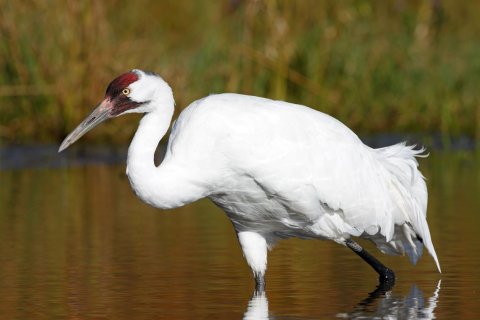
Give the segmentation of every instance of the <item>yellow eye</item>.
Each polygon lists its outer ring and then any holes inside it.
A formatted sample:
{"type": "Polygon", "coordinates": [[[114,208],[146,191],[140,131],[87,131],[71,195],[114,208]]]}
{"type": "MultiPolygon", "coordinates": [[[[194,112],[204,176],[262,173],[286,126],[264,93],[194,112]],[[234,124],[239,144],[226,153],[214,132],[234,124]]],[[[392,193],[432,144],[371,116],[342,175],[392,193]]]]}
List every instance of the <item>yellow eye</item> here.
{"type": "Polygon", "coordinates": [[[124,88],[122,92],[122,94],[126,95],[126,96],[130,94],[130,89],[128,88],[124,88]]]}

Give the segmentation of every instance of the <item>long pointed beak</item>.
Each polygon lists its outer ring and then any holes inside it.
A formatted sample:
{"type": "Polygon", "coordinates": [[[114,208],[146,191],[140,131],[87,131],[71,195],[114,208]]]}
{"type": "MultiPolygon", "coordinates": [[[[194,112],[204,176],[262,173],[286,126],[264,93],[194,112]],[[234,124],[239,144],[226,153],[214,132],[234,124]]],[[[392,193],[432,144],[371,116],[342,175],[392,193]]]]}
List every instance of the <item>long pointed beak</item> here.
{"type": "Polygon", "coordinates": [[[58,152],[60,152],[67,148],[81,137],[87,132],[95,127],[110,117],[110,113],[112,106],[110,100],[105,99],[97,106],[93,112],[76,127],[74,131],[69,134],[63,141],[59,148],[58,152]]]}

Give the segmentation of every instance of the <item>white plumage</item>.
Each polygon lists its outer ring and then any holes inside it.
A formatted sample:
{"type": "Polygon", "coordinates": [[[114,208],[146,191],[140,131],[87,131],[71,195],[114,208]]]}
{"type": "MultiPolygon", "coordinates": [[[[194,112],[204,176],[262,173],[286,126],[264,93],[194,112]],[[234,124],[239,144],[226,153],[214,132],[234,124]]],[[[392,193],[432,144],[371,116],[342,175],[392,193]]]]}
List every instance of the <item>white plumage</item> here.
{"type": "MultiPolygon", "coordinates": [[[[426,220],[427,188],[415,158],[424,152],[402,144],[375,150],[367,146],[347,127],[332,117],[304,106],[256,97],[237,94],[212,95],[194,102],[183,111],[172,128],[165,157],[160,166],[155,166],[153,156],[159,142],[168,130],[174,108],[173,96],[170,87],[158,76],[137,69],[112,81],[105,99],[99,107],[109,117],[129,112],[145,112],[128,152],[127,173],[134,190],[141,199],[158,208],[175,208],[207,196],[224,210],[232,221],[247,261],[255,274],[263,277],[266,269],[267,251],[279,239],[292,237],[328,239],[343,244],[352,236],[371,239],[383,253],[407,254],[414,263],[422,254],[422,241],[440,269],[426,220]],[[125,83],[129,90],[127,100],[133,105],[120,113],[114,111],[117,105],[115,86],[125,83]],[[137,76],[135,81],[119,81],[128,76],[137,76]]],[[[61,150],[71,144],[90,128],[85,128],[88,118],[62,144],[61,150]]]]}

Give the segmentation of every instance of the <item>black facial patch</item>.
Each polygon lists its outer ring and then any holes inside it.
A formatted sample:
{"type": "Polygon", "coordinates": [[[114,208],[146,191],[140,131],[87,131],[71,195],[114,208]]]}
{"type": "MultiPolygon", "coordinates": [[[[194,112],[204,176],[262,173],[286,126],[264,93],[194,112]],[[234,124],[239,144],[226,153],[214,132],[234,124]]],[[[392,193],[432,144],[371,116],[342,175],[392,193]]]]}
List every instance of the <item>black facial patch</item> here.
{"type": "Polygon", "coordinates": [[[112,100],[113,107],[110,113],[113,116],[117,116],[126,111],[137,107],[143,103],[133,101],[127,96],[123,95],[125,94],[120,93],[114,98],[112,100]]]}

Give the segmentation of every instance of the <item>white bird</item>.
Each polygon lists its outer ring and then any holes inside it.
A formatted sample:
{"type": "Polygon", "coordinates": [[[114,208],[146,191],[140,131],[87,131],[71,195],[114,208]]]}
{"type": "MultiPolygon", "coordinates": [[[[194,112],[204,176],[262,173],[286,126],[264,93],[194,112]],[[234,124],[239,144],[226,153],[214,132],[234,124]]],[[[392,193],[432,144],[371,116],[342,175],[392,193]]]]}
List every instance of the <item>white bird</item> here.
{"type": "Polygon", "coordinates": [[[394,282],[394,273],[367,252],[351,238],[358,237],[372,240],[381,252],[391,254],[407,254],[414,264],[421,255],[424,244],[441,271],[426,220],[427,189],[416,159],[423,152],[403,143],[379,149],[373,149],[363,144],[356,134],[335,118],[302,105],[232,93],[211,95],[191,103],[180,115],[172,127],[164,160],[158,167],[154,163],[154,154],[159,142],[169,129],[174,109],[174,98],[170,86],[156,74],[135,69],[116,78],[109,85],[104,99],[97,107],[61,144],[59,152],[65,149],[89,130],[106,119],[130,113],[145,113],[128,151],[127,174],[133,190],[143,201],[157,208],[168,209],[179,207],[205,197],[209,198],[226,213],[232,222],[247,262],[253,272],[258,293],[264,291],[264,277],[267,266],[267,251],[280,239],[294,237],[332,240],[353,250],[379,273],[381,282],[394,282]]]}

